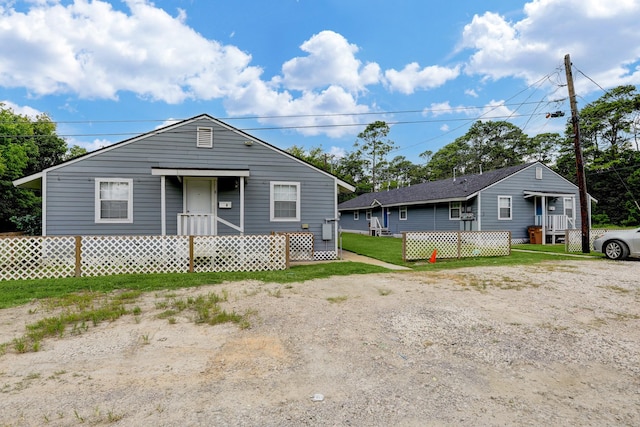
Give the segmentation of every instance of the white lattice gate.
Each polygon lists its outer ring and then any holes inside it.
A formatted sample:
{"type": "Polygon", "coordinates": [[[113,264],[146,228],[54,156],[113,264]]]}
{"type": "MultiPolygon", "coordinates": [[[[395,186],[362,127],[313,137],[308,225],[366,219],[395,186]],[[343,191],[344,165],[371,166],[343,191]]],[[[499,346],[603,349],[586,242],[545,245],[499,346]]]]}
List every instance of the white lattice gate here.
{"type": "Polygon", "coordinates": [[[194,236],[193,241],[193,261],[192,270],[198,272],[247,271],[283,270],[287,268],[286,248],[287,244],[287,235],[250,235],[248,236],[194,236]]]}
{"type": "Polygon", "coordinates": [[[511,242],[511,233],[507,231],[460,231],[458,232],[409,232],[403,233],[403,257],[405,261],[429,259],[435,250],[438,258],[488,257],[493,256],[505,256],[510,254],[511,242]]]}

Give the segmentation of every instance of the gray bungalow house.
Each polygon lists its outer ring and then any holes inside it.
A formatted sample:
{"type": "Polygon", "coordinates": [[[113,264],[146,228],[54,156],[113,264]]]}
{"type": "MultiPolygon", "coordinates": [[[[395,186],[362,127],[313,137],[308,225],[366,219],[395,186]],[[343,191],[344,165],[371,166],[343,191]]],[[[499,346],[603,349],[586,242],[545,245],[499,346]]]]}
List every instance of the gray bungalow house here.
{"type": "Polygon", "coordinates": [[[337,251],[337,210],[338,192],[354,192],[353,186],[265,142],[207,115],[203,114],[135,137],[76,158],[14,181],[16,187],[40,189],[42,193],[42,235],[208,235],[267,234],[273,232],[313,232],[315,249],[322,251],[337,251]]]}
{"type": "Polygon", "coordinates": [[[340,223],[343,230],[362,233],[395,235],[410,231],[440,231],[475,230],[480,231],[503,230],[511,231],[513,243],[529,242],[529,226],[538,226],[542,233],[541,243],[558,241],[564,234],[565,229],[581,228],[579,211],[579,192],[576,186],[540,162],[535,162],[472,175],[467,175],[439,181],[429,182],[382,192],[368,193],[342,203],[338,207],[341,216],[340,223]]]}

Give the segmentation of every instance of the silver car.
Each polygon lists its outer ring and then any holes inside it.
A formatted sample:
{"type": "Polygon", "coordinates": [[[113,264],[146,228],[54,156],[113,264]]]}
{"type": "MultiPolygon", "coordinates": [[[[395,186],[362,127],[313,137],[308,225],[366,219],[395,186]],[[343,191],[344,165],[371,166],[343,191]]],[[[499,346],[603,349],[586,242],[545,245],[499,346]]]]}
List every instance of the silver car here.
{"type": "Polygon", "coordinates": [[[607,258],[614,260],[622,260],[628,257],[640,258],[640,228],[621,231],[614,231],[608,232],[597,237],[593,243],[594,251],[603,252],[607,258]]]}

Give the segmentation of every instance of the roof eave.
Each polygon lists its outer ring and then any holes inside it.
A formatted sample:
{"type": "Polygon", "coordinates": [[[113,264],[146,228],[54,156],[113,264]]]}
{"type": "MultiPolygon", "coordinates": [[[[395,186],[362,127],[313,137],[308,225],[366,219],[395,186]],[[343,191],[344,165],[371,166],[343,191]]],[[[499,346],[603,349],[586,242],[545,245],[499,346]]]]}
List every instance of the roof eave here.
{"type": "Polygon", "coordinates": [[[14,187],[26,189],[42,189],[42,184],[43,172],[38,172],[38,173],[17,179],[12,182],[14,187]]]}

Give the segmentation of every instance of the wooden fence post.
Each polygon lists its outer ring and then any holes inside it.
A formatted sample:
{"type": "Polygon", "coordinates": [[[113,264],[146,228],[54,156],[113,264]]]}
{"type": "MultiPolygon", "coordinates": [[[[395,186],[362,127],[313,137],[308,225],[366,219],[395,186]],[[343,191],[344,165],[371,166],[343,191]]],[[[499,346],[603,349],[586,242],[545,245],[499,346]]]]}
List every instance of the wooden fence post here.
{"type": "Polygon", "coordinates": [[[82,259],[82,237],[80,236],[75,236],[75,277],[81,277],[82,271],[81,261],[82,259]]]}

